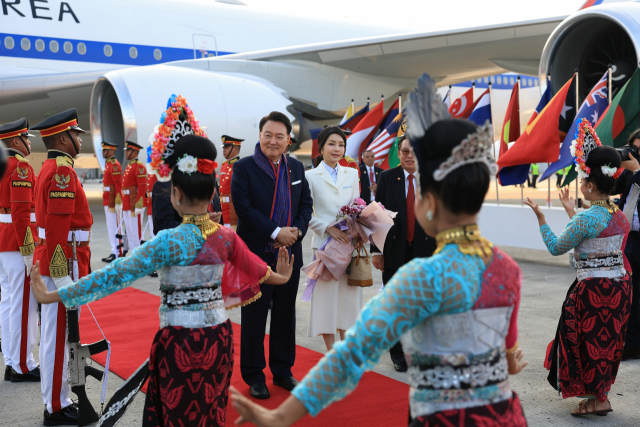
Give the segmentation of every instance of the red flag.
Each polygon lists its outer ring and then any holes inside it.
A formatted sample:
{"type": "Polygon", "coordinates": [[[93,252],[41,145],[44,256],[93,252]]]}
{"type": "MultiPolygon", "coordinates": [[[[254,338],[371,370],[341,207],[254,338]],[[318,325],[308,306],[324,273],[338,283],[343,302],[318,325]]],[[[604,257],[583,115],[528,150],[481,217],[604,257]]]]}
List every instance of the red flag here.
{"type": "Polygon", "coordinates": [[[359,158],[360,147],[364,145],[365,146],[370,142],[373,135],[378,128],[383,117],[383,103],[379,102],[353,130],[353,134],[347,139],[346,155],[355,158],[359,158]]]}
{"type": "Polygon", "coordinates": [[[520,125],[519,102],[519,84],[514,85],[514,86],[506,112],[500,139],[499,158],[501,158],[507,152],[509,143],[517,140],[520,136],[520,125]]]}
{"type": "Polygon", "coordinates": [[[562,87],[534,120],[526,127],[524,132],[516,142],[504,155],[499,158],[498,163],[499,167],[503,167],[542,162],[552,163],[558,159],[560,148],[559,140],[561,140],[559,128],[560,117],[565,109],[567,95],[575,76],[574,76],[562,87]]]}
{"type": "Polygon", "coordinates": [[[467,91],[459,98],[454,101],[449,108],[449,112],[453,118],[468,118],[474,109],[476,104],[473,100],[473,87],[467,91]]]}

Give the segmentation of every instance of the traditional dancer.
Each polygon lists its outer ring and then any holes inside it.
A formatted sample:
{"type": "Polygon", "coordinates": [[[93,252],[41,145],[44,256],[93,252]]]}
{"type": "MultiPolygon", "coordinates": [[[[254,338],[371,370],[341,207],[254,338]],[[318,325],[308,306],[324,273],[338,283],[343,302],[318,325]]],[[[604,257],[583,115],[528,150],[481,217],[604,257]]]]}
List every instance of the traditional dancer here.
{"type": "MultiPolygon", "coordinates": [[[[105,161],[105,167],[103,173],[103,203],[107,225],[107,230],[111,247],[111,254],[101,260],[108,263],[119,257],[119,239],[115,236],[118,234],[119,216],[116,209],[116,204],[122,204],[122,199],[121,195],[122,187],[122,168],[115,156],[117,145],[109,142],[102,142],[102,154],[105,161]]],[[[119,213],[122,214],[122,209],[119,213]]]]}
{"type": "MultiPolygon", "coordinates": [[[[90,253],[89,242],[93,220],[83,187],[73,167],[73,159],[80,153],[82,141],[78,134],[86,132],[78,126],[76,109],[70,109],[50,117],[32,127],[32,130],[39,130],[48,151],[48,158],[43,164],[35,190],[36,215],[39,241],[33,259],[40,264],[40,273],[47,289],[53,291],[70,283],[68,263],[73,256],[72,242],[74,237],[77,244],[78,278],[87,275],[90,270],[90,253]]],[[[44,426],[55,425],[78,424],[78,407],[69,398],[70,387],[67,381],[67,367],[69,356],[66,308],[61,303],[42,306],[40,357],[42,397],[46,406],[44,413],[44,426]]]]}
{"type": "Polygon", "coordinates": [[[624,346],[624,338],[631,305],[632,292],[629,263],[623,253],[630,225],[623,212],[608,199],[616,179],[622,171],[620,155],[611,147],[602,146],[588,120],[583,119],[579,127],[571,150],[575,157],[576,169],[582,179],[580,189],[585,199],[591,203],[591,207],[584,212],[576,213],[573,200],[566,189],[559,196],[571,220],[566,229],[558,236],[553,233],[539,207],[529,198],[524,202],[533,209],[537,217],[542,237],[551,255],[561,255],[573,249],[577,278],[570,287],[563,305],[559,323],[555,338],[548,346],[545,367],[550,370],[548,379],[553,388],[562,394],[562,398],[579,397],[585,398],[571,414],[577,416],[591,414],[604,415],[612,411],[608,396],[611,386],[615,381],[624,346]]]}
{"type": "Polygon", "coordinates": [[[26,157],[30,154],[31,144],[28,138],[33,136],[28,133],[29,126],[26,117],[0,126],[0,138],[7,150],[7,168],[0,182],[0,284],[3,296],[0,306],[1,315],[0,319],[5,367],[4,380],[15,382],[29,381],[40,382],[40,370],[32,354],[37,340],[37,304],[30,290],[30,276],[35,248],[34,234],[36,236],[35,217],[35,202],[34,193],[36,176],[26,157]]]}
{"type": "Polygon", "coordinates": [[[139,153],[142,148],[139,144],[128,141],[126,143],[126,157],[128,164],[123,177],[123,212],[124,220],[127,232],[128,248],[131,252],[140,245],[142,229],[142,218],[144,213],[145,199],[147,184],[147,171],[145,166],[138,158],[139,153]]]}
{"type": "Polygon", "coordinates": [[[344,341],[339,341],[307,375],[284,404],[274,410],[268,410],[255,404],[232,388],[233,404],[241,414],[240,423],[248,421],[261,426],[288,426],[309,412],[313,416],[354,389],[364,372],[376,365],[380,356],[400,339],[409,365],[411,426],[479,426],[491,425],[526,426],[518,396],[509,389],[508,373],[517,374],[526,364],[517,343],[517,314],[520,297],[521,271],[513,260],[482,237],[475,222],[491,180],[497,169],[491,153],[493,133],[490,125],[480,128],[468,121],[457,119],[434,121],[449,114],[436,93],[434,81],[427,74],[420,78],[417,94],[412,93],[408,110],[410,139],[419,165],[421,190],[415,205],[416,218],[428,234],[436,237],[439,246],[431,258],[416,258],[401,268],[380,294],[365,305],[354,327],[348,330],[344,341]]]}
{"type": "Polygon", "coordinates": [[[206,210],[214,191],[216,149],[212,142],[203,137],[190,135],[177,140],[174,153],[162,162],[171,169],[171,198],[173,206],[183,219],[181,226],[159,232],[156,237],[133,251],[128,258],[121,258],[75,283],[49,293],[39,278],[37,265],[34,269],[34,296],[43,303],[61,302],[68,306],[84,304],[100,299],[128,286],[153,271],[159,271],[162,296],[160,308],[160,329],[153,340],[149,362],[149,382],[143,418],[143,426],[224,426],[229,387],[233,366],[233,330],[226,310],[249,303],[260,297],[260,283],[283,284],[289,280],[292,268],[286,249],[280,249],[276,273],[248,249],[244,243],[232,230],[212,222],[206,210]],[[194,390],[188,386],[195,377],[204,383],[194,390]]]}
{"type": "Polygon", "coordinates": [[[239,155],[242,141],[244,140],[226,135],[222,135],[221,139],[222,141],[223,155],[226,159],[222,164],[220,174],[220,200],[222,212],[222,217],[224,222],[224,226],[235,229],[237,225],[237,217],[231,196],[231,186],[233,170],[233,164],[240,159],[239,155]]]}

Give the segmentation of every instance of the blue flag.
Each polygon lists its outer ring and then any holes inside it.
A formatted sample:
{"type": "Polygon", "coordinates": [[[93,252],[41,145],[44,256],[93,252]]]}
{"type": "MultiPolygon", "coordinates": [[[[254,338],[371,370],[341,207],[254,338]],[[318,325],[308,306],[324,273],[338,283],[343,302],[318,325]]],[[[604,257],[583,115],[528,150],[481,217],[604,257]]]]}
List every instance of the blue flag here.
{"type": "Polygon", "coordinates": [[[475,123],[479,126],[483,126],[487,122],[492,123],[491,111],[490,94],[490,89],[487,89],[481,96],[477,102],[475,107],[468,119],[469,120],[475,123]]]}
{"type": "MultiPolygon", "coordinates": [[[[521,164],[523,165],[510,166],[502,168],[499,172],[500,184],[503,186],[523,184],[527,179],[530,168],[530,164],[521,164]]],[[[529,120],[528,125],[532,123],[553,97],[552,95],[550,82],[547,80],[547,86],[534,112],[529,120]]]]}
{"type": "Polygon", "coordinates": [[[557,161],[552,163],[542,175],[540,181],[544,180],[558,171],[574,164],[574,158],[571,154],[570,149],[580,122],[585,118],[590,121],[594,128],[601,115],[605,112],[609,103],[608,98],[608,70],[604,75],[592,89],[583,102],[578,112],[575,117],[575,119],[562,144],[559,157],[557,161]]]}

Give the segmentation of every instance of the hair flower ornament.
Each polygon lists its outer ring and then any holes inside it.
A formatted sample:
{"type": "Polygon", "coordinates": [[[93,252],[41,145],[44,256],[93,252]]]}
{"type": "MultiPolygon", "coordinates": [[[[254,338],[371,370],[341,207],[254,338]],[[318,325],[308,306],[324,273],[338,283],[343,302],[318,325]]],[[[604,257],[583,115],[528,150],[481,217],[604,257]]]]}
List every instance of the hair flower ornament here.
{"type": "Polygon", "coordinates": [[[171,169],[164,161],[173,154],[176,141],[184,136],[194,134],[200,136],[207,137],[206,133],[200,128],[199,124],[183,96],[173,94],[169,99],[166,107],[166,111],[162,113],[160,120],[160,125],[155,128],[153,134],[150,138],[151,144],[150,162],[151,170],[158,176],[158,180],[163,181],[170,181],[171,169]]]}
{"type": "Polygon", "coordinates": [[[617,173],[618,168],[612,167],[611,167],[608,165],[602,165],[601,168],[602,173],[607,176],[612,177],[617,173]]]}
{"type": "Polygon", "coordinates": [[[191,174],[194,172],[197,172],[205,174],[212,174],[218,166],[217,162],[212,161],[208,159],[198,159],[190,155],[185,154],[183,157],[178,160],[176,166],[181,172],[191,174]]]}
{"type": "MultiPolygon", "coordinates": [[[[589,177],[591,170],[586,164],[589,155],[592,150],[602,145],[595,131],[587,119],[583,118],[576,132],[575,138],[571,146],[571,152],[575,159],[576,170],[581,178],[585,178],[589,177]]],[[[603,174],[605,167],[602,167],[603,174]]]]}

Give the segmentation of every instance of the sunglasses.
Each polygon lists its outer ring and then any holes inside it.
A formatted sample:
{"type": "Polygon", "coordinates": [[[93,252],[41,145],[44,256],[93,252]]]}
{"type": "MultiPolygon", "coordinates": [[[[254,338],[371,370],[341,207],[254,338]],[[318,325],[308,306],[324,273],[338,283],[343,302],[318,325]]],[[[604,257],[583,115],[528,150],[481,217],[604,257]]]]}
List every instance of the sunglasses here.
{"type": "Polygon", "coordinates": [[[405,156],[407,156],[411,154],[411,150],[407,148],[400,150],[400,153],[405,156]]]}

